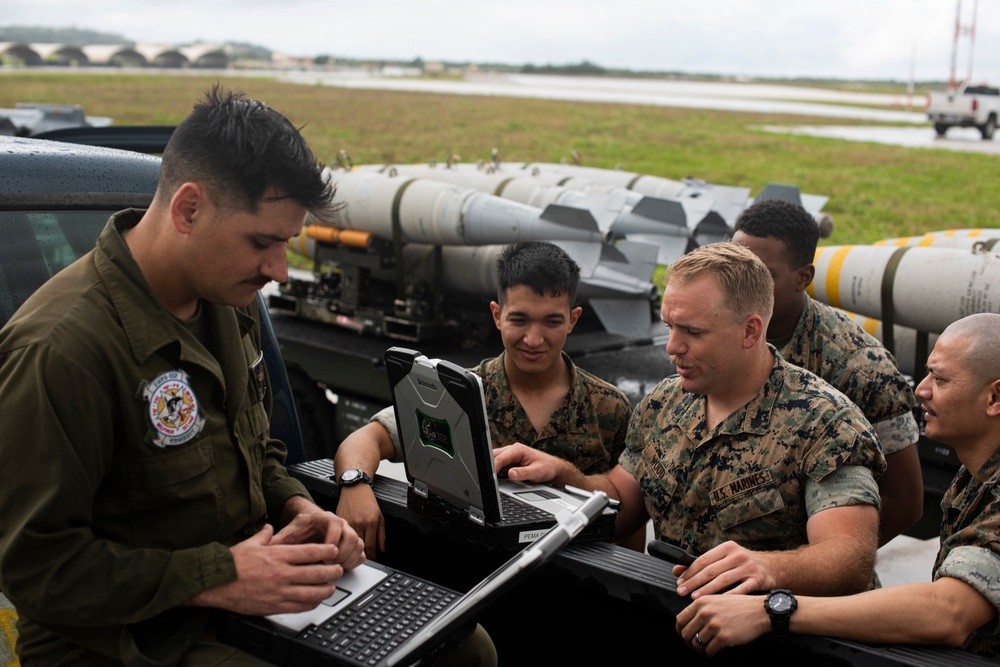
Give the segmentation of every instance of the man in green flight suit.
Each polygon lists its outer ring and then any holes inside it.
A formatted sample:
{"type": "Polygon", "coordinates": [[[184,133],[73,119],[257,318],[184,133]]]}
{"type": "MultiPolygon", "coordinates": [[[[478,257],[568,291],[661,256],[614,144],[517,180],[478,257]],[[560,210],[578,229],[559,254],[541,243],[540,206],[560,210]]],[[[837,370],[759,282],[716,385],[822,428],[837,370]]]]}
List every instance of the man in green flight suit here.
{"type": "Polygon", "coordinates": [[[163,154],[157,191],[148,211],[125,210],[111,217],[93,250],[43,285],[0,330],[0,431],[0,468],[8,472],[0,489],[0,585],[18,613],[17,652],[23,665],[264,665],[260,660],[218,641],[211,618],[214,608],[255,615],[306,611],[328,598],[341,574],[366,560],[361,540],[345,521],[318,507],[284,468],[285,446],[269,436],[271,394],[260,346],[260,319],[254,295],[265,284],[286,279],[286,240],[300,233],[307,211],[320,219],[332,219],[332,188],[298,130],[278,111],[215,86],[175,130],[163,154]]]}

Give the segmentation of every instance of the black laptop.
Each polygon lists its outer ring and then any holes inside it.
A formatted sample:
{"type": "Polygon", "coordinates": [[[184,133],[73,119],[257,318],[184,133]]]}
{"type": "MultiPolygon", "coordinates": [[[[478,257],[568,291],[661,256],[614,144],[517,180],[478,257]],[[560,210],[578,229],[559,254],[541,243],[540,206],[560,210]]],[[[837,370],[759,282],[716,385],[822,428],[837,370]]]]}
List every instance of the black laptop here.
{"type": "Polygon", "coordinates": [[[608,506],[608,497],[601,492],[592,493],[575,511],[562,512],[550,530],[512,557],[463,596],[449,589],[374,562],[366,562],[336,581],[337,589],[333,596],[309,612],[252,617],[226,612],[218,614],[218,633],[221,640],[270,662],[283,665],[332,665],[358,667],[384,667],[431,664],[459,645],[474,627],[480,614],[501,594],[520,579],[549,561],[608,506]]]}
{"type": "MultiPolygon", "coordinates": [[[[541,484],[528,484],[497,478],[481,379],[475,373],[446,360],[428,358],[417,351],[400,347],[391,347],[384,354],[406,475],[410,485],[407,496],[407,506],[414,511],[446,523],[450,529],[488,547],[509,550],[523,548],[553,526],[557,512],[576,509],[590,494],[572,488],[564,489],[541,484]]],[[[609,539],[613,534],[617,510],[609,507],[581,534],[580,539],[609,539]]]]}

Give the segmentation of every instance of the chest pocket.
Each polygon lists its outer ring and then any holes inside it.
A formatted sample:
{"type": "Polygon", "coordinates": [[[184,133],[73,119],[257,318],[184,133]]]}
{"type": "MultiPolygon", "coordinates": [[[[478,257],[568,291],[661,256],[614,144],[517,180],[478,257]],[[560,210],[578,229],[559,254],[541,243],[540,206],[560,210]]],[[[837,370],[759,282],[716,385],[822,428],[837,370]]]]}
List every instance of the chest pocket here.
{"type": "Polygon", "coordinates": [[[209,438],[200,438],[187,445],[169,448],[162,455],[124,460],[130,516],[132,520],[132,533],[135,545],[156,547],[172,544],[171,540],[177,531],[177,516],[182,515],[190,519],[185,531],[198,535],[200,530],[210,530],[220,518],[222,495],[214,465],[213,449],[209,438]]]}
{"type": "Polygon", "coordinates": [[[727,530],[745,522],[782,510],[785,506],[778,488],[769,470],[759,470],[716,487],[711,492],[711,503],[721,528],[727,530]]]}

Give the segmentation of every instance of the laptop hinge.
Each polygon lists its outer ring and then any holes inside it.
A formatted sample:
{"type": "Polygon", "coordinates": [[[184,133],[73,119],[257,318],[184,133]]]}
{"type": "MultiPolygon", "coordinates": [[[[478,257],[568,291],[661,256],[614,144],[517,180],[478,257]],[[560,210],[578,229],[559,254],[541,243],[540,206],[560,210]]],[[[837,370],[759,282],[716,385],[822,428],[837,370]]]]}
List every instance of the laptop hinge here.
{"type": "Polygon", "coordinates": [[[485,516],[484,512],[480,509],[475,507],[469,506],[469,519],[481,526],[485,526],[485,516]]]}
{"type": "Polygon", "coordinates": [[[426,483],[418,481],[413,481],[413,487],[415,492],[422,497],[426,499],[429,498],[429,491],[426,483]]]}

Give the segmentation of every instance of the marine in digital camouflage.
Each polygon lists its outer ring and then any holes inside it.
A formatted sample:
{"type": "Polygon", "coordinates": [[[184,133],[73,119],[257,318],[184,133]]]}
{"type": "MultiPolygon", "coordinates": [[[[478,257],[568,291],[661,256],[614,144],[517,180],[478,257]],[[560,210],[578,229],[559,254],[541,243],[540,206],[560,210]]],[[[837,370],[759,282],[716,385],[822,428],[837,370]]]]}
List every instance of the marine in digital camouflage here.
{"type": "Polygon", "coordinates": [[[817,374],[842,392],[858,406],[879,434],[884,453],[891,454],[917,442],[919,432],[913,413],[915,398],[912,388],[885,347],[846,315],[804,294],[805,306],[798,323],[789,340],[781,344],[780,353],[785,360],[817,374]]]}
{"type": "Polygon", "coordinates": [[[711,432],[706,426],[705,397],[684,391],[678,377],[667,378],[639,403],[632,417],[621,463],[639,482],[657,536],[699,555],[729,539],[751,550],[788,550],[808,543],[806,524],[810,515],[821,509],[856,504],[880,505],[875,479],[886,466],[873,429],[858,407],[816,375],[783,361],[771,345],[776,359],[767,383],[752,401],[727,417],[711,432]],[[824,485],[821,497],[807,498],[807,480],[821,481],[832,473],[842,473],[845,466],[862,466],[872,472],[847,467],[852,484],[837,484],[832,491],[824,485]]]}
{"type": "Polygon", "coordinates": [[[577,368],[567,354],[561,354],[570,372],[571,390],[540,433],[536,432],[520,402],[509,387],[504,369],[504,352],[497,357],[482,361],[474,371],[482,378],[493,447],[510,445],[519,442],[571,462],[577,468],[588,475],[606,472],[615,466],[625,447],[625,438],[632,407],[624,393],[612,385],[581,369],[577,368]]]}
{"type": "MultiPolygon", "coordinates": [[[[963,465],[941,501],[942,512],[941,545],[934,566],[934,579],[947,576],[961,580],[974,588],[995,607],[1000,609],[1000,451],[995,451],[974,477],[963,465]]],[[[995,659],[1000,659],[1000,622],[996,619],[971,634],[963,645],[963,649],[995,659]]]]}

